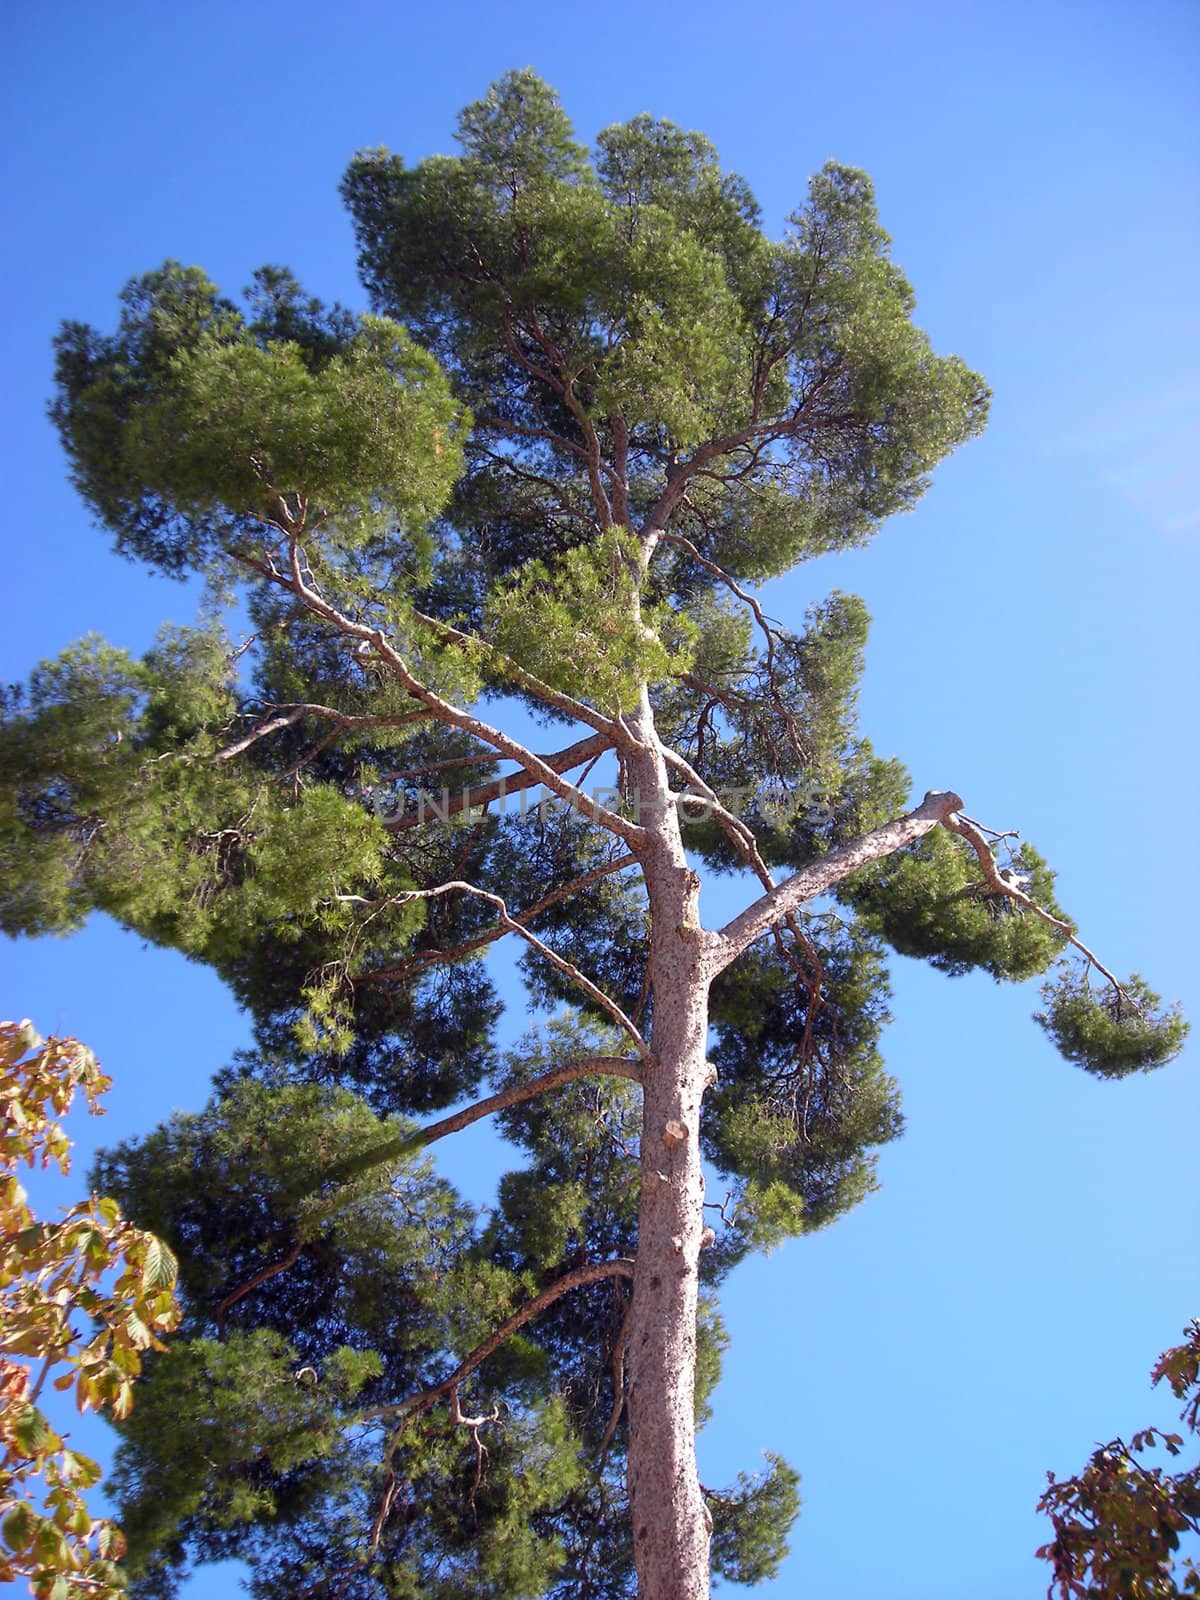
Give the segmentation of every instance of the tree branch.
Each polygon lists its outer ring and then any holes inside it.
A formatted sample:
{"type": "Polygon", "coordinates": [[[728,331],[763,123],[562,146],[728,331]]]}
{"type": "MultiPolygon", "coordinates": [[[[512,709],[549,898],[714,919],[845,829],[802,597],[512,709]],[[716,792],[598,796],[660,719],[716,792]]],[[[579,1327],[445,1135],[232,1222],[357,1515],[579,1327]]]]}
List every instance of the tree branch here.
{"type": "Polygon", "coordinates": [[[553,508],[558,514],[583,523],[589,527],[594,527],[594,518],[588,514],[571,505],[561,497],[561,486],[543,475],[521,466],[514,459],[481,445],[477,447],[482,455],[519,480],[537,485],[551,492],[554,497],[552,502],[553,508]]]}
{"type": "Polygon", "coordinates": [[[587,1077],[605,1075],[622,1077],[639,1084],[643,1081],[640,1064],[630,1058],[615,1056],[592,1056],[566,1062],[535,1078],[508,1087],[415,1132],[402,1134],[348,1158],[322,1175],[319,1183],[343,1184],[378,1165],[416,1153],[433,1143],[490,1115],[539,1096],[561,1086],[587,1077]]]}
{"type": "MultiPolygon", "coordinates": [[[[509,419],[492,414],[479,414],[476,418],[476,431],[492,431],[503,432],[511,436],[534,439],[539,442],[552,444],[586,462],[587,452],[584,447],[548,427],[540,428],[519,424],[509,419]]],[[[508,458],[500,457],[501,465],[508,466],[508,458]]]]}
{"type": "Polygon", "coordinates": [[[709,969],[711,977],[721,972],[772,925],[810,899],[825,892],[858,868],[883,858],[918,839],[948,819],[963,803],[955,793],[930,791],[918,806],[902,817],[873,830],[853,842],[837,848],[786,879],[779,887],[764,894],[710,938],[709,969]]]}
{"type": "Polygon", "coordinates": [[[980,827],[960,814],[945,818],[946,829],[967,841],[977,857],[981,870],[990,890],[994,895],[1007,897],[1028,910],[1063,936],[1067,943],[1080,952],[1113,987],[1121,997],[1141,1011],[1116,977],[1076,935],[1071,925],[1041,907],[1017,885],[1010,882],[1002,875],[986,838],[980,827]]]}
{"type": "MultiPolygon", "coordinates": [[[[351,987],[401,979],[431,966],[459,959],[493,942],[512,930],[505,922],[501,921],[484,930],[479,935],[447,950],[423,950],[396,965],[350,978],[351,987]]],[[[541,912],[610,875],[637,864],[637,857],[627,853],[549,891],[537,901],[510,917],[513,922],[525,923],[538,916],[541,912]]]]}
{"type": "Polygon", "coordinates": [[[563,375],[557,388],[560,397],[574,418],[584,439],[586,454],[587,473],[597,520],[602,529],[612,525],[613,519],[611,502],[603,484],[602,471],[603,464],[598,435],[593,422],[574,391],[574,376],[565,376],[566,364],[561,353],[540,325],[535,312],[531,309],[527,316],[531,335],[563,375]]]}
{"type": "MultiPolygon", "coordinates": [[[[465,731],[524,768],[555,794],[589,818],[635,848],[645,841],[644,829],[613,812],[562,779],[556,772],[514,739],[480,719],[446,701],[414,675],[401,655],[378,627],[356,622],[335,608],[305,582],[296,553],[295,535],[291,539],[291,570],[288,576],[267,570],[257,563],[250,563],[265,576],[296,594],[313,613],[332,623],[344,634],[370,644],[381,660],[389,666],[407,692],[438,721],[465,731]]],[[[603,731],[615,736],[616,724],[606,723],[603,731]]]]}
{"type": "Polygon", "coordinates": [[[625,1354],[631,1322],[632,1310],[632,1296],[630,1296],[610,1358],[613,1387],[613,1402],[609,1418],[598,1451],[598,1459],[603,1460],[612,1442],[624,1408],[626,1396],[625,1379],[625,1354]]]}
{"type": "Polygon", "coordinates": [[[615,738],[615,722],[589,705],[555,689],[521,667],[509,657],[485,640],[414,609],[411,614],[416,620],[437,633],[446,640],[466,647],[483,648],[504,668],[515,684],[562,713],[586,724],[607,735],[611,740],[615,738]]]}
{"type": "Polygon", "coordinates": [[[214,1309],[213,1314],[217,1329],[217,1336],[220,1341],[225,1340],[225,1315],[234,1305],[262,1283],[290,1268],[298,1258],[304,1243],[303,1238],[297,1237],[285,1255],[276,1262],[261,1269],[219,1301],[214,1309]]]}
{"type": "MultiPolygon", "coordinates": [[[[795,972],[798,980],[803,984],[809,997],[805,1012],[805,1028],[802,1050],[808,1049],[817,1012],[821,1004],[820,993],[823,977],[823,965],[815,947],[804,931],[793,910],[782,914],[772,929],[779,952],[795,972]],[[778,922],[781,922],[808,959],[811,971],[806,974],[783,938],[778,922]]],[[[774,877],[761,855],[756,837],[750,827],[722,806],[716,794],[682,756],[664,744],[663,755],[668,764],[674,766],[709,805],[719,825],[734,848],[751,868],[769,894],[777,890],[774,877]]]]}
{"type": "Polygon", "coordinates": [[[511,931],[515,932],[582,989],[633,1041],[642,1059],[649,1060],[649,1047],[638,1029],[617,1004],[577,968],[547,945],[510,914],[502,897],[462,880],[451,880],[430,889],[406,891],[394,897],[396,905],[419,899],[428,899],[456,891],[472,895],[494,906],[499,911],[499,920],[511,931]]]}
{"type": "Polygon", "coordinates": [[[356,1420],[363,1423],[392,1415],[401,1419],[427,1412],[440,1399],[447,1396],[517,1331],[568,1292],[617,1275],[632,1280],[635,1262],[626,1258],[617,1258],[606,1262],[590,1263],[566,1273],[511,1315],[463,1360],[451,1375],[439,1383],[400,1402],[375,1408],[361,1414],[356,1420]]]}
{"type": "MultiPolygon", "coordinates": [[[[404,726],[414,722],[428,720],[428,712],[418,712],[388,716],[355,715],[314,703],[301,703],[286,707],[285,713],[259,725],[240,739],[216,752],[215,759],[223,761],[236,757],[260,739],[294,724],[309,716],[332,722],[337,728],[351,729],[404,726]]],[[[283,712],[285,707],[275,707],[283,712]]]]}

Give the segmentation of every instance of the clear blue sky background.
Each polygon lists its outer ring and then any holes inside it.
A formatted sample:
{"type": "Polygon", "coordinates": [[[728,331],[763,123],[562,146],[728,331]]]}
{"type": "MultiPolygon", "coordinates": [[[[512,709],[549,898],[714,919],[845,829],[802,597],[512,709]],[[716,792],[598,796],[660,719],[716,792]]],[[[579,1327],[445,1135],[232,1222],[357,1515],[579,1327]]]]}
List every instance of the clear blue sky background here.
{"type": "MultiPolygon", "coordinates": [[[[288,263],[314,293],[362,305],[336,182],[354,149],[383,142],[413,158],[450,147],[454,113],[507,67],[532,64],[559,89],[581,135],[645,110],[706,131],[756,190],[772,229],[802,197],[807,176],[829,157],[867,168],[934,342],[983,370],[997,394],[990,432],[940,471],[928,499],[866,552],[802,570],[770,593],[771,608],[790,620],[834,584],[863,594],[875,619],[862,712],[876,747],[907,760],[917,789],[954,787],[990,826],[1020,828],[1059,868],[1061,898],[1104,958],[1200,1010],[1194,956],[1198,496],[1197,149],[1200,13],[1182,0],[1031,4],[578,4],[156,3],[14,7],[0,28],[5,184],[3,675],[12,680],[89,628],[141,651],[162,619],[187,620],[189,593],[116,560],[74,499],[44,413],[53,329],[67,315],[110,327],[120,284],[168,256],[201,264],[231,292],[264,260],[288,263]]],[[[1156,1355],[1197,1311],[1197,1073],[1186,1059],[1150,1079],[1100,1085],[1059,1061],[1029,1019],[1036,995],[899,965],[889,1064],[903,1084],[909,1132],[881,1158],[882,1191],[836,1228],[741,1269],[724,1299],[733,1344],[702,1453],[702,1477],[715,1486],[779,1449],[804,1473],[805,1506],[777,1592],[846,1600],[1032,1600],[1047,1589],[1034,1506],[1045,1470],[1075,1471],[1095,1441],[1172,1414],[1145,1376],[1156,1355]]],[[[98,922],[68,942],[4,947],[0,1009],[90,1041],[116,1079],[108,1122],[77,1128],[84,1151],[204,1102],[207,1077],[247,1035],[244,1021],[209,975],[98,922]]],[[[475,1188],[500,1160],[484,1133],[470,1144],[475,1188]]],[[[199,1574],[189,1597],[229,1593],[231,1574],[199,1574]]]]}

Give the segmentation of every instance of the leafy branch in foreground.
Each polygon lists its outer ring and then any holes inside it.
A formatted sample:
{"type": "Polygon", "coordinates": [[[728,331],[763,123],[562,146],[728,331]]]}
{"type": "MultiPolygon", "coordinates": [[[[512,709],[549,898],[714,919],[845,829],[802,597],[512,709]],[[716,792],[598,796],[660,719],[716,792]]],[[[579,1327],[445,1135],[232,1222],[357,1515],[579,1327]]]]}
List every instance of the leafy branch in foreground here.
{"type": "Polygon", "coordinates": [[[81,1088],[94,1115],[111,1081],[102,1074],[91,1051],[74,1039],[40,1040],[28,1022],[0,1022],[0,1441],[0,1580],[27,1579],[38,1600],[64,1600],[124,1594],[126,1585],[117,1564],[126,1549],[122,1533],[111,1521],[92,1517],[83,1494],[100,1480],[100,1467],[53,1428],[38,1405],[48,1380],[57,1391],[72,1391],[79,1412],[94,1409],[127,1418],[144,1351],[165,1349],[158,1335],[176,1326],[175,1259],[161,1240],[127,1223],[114,1200],[94,1196],[70,1208],[59,1223],[36,1222],[17,1174],[20,1165],[70,1167],[70,1140],[59,1122],[81,1088]]]}
{"type": "MultiPolygon", "coordinates": [[[[1053,1578],[1047,1593],[1051,1600],[1165,1600],[1200,1593],[1200,1574],[1194,1554],[1180,1552],[1183,1538],[1200,1536],[1200,1458],[1172,1473],[1138,1459],[1157,1447],[1178,1458],[1184,1448],[1183,1436],[1152,1427],[1136,1432],[1128,1443],[1119,1438],[1097,1448],[1080,1474],[1060,1482],[1052,1472],[1037,1509],[1050,1517],[1055,1537],[1036,1552],[1053,1567],[1053,1578]]],[[[1152,1383],[1167,1382],[1176,1399],[1185,1402],[1181,1417],[1188,1431],[1200,1441],[1200,1320],[1187,1327],[1185,1342],[1162,1353],[1152,1372],[1152,1383]]]]}

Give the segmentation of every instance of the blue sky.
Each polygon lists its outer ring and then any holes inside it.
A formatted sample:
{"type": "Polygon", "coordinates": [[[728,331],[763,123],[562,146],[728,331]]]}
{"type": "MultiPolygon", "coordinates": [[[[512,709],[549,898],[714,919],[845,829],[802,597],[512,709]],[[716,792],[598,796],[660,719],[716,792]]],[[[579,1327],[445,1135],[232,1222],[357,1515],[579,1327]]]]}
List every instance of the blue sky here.
{"type": "MultiPolygon", "coordinates": [[[[264,260],[287,263],[314,293],[362,305],[337,180],[356,147],[384,143],[412,158],[450,148],[454,114],[506,68],[531,64],[560,91],[581,136],[644,110],[705,131],[756,191],[772,229],[802,199],[807,176],[829,157],[867,168],[933,341],[984,371],[996,394],[990,431],[939,471],[929,497],[866,551],[803,569],[768,593],[773,613],[791,622],[834,585],[863,594],[875,619],[862,702],[864,727],[880,750],[906,760],[917,789],[954,787],[990,826],[1019,828],[1058,868],[1060,896],[1104,960],[1199,1010],[1193,955],[1197,552],[1200,547],[1197,97],[1200,12],[1165,0],[1081,5],[575,4],[241,4],[59,4],[11,11],[0,28],[5,213],[5,573],[0,675],[13,680],[89,628],[140,651],[163,619],[187,620],[190,594],[114,558],[72,494],[45,413],[52,333],[63,316],[110,326],[123,281],[169,256],[200,264],[231,292],[264,260]]],[[[1101,1085],[1060,1062],[1029,1019],[1036,994],[899,964],[888,1063],[903,1085],[909,1132],[881,1158],[882,1191],[833,1229],[740,1269],[723,1302],[733,1341],[702,1454],[702,1478],[715,1487],[779,1449],[804,1473],[805,1506],[776,1593],[857,1600],[1034,1600],[1047,1589],[1033,1508],[1046,1470],[1075,1471],[1095,1441],[1172,1415],[1146,1384],[1151,1362],[1197,1311],[1196,1069],[1186,1058],[1151,1078],[1101,1085]]],[[[108,1121],[77,1128],[82,1150],[144,1129],[172,1108],[202,1104],[208,1076],[246,1036],[245,1022],[208,974],[98,922],[69,941],[4,947],[0,1009],[91,1042],[116,1080],[108,1121]]],[[[478,1129],[449,1170],[496,1170],[490,1136],[478,1129]]],[[[229,1593],[229,1575],[199,1574],[189,1597],[229,1593]]]]}

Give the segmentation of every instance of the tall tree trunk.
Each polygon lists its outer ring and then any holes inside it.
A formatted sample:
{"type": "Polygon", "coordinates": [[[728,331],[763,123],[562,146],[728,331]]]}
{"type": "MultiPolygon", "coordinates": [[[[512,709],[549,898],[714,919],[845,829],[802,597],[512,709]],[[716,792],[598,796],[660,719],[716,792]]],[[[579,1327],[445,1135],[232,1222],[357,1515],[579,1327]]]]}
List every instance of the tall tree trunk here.
{"type": "Polygon", "coordinates": [[[629,761],[642,823],[651,834],[643,862],[651,912],[652,1056],[644,1077],[638,1241],[628,1354],[629,1488],[639,1600],[702,1600],[709,1595],[710,1520],[699,1486],[695,1454],[695,1388],[699,1252],[702,1246],[704,1184],[699,1139],[701,1103],[708,1078],[706,1051],[709,976],[698,912],[699,879],[687,864],[666,773],[648,710],[637,732],[648,748],[629,761]]]}

